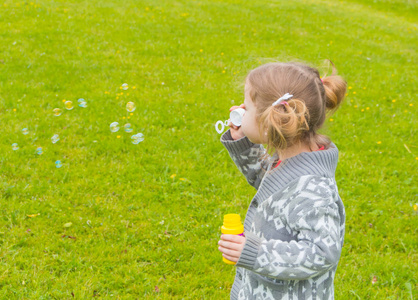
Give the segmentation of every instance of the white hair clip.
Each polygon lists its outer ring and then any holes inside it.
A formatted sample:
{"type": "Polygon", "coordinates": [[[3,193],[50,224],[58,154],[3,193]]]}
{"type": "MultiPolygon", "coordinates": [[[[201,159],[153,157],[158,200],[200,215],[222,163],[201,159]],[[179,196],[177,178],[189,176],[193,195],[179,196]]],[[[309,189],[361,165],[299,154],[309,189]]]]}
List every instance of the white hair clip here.
{"type": "Polygon", "coordinates": [[[293,95],[291,95],[288,93],[287,93],[281,97],[272,104],[272,106],[279,105],[277,104],[282,104],[282,102],[284,102],[283,105],[287,104],[287,102],[283,100],[287,100],[293,97],[293,95]]]}

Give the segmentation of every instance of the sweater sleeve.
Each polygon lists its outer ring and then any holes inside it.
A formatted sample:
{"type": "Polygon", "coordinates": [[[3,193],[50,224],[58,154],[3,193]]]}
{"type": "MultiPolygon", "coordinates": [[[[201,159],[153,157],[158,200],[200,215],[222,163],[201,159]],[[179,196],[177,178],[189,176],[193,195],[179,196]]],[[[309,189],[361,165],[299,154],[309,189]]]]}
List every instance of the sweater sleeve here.
{"type": "Polygon", "coordinates": [[[246,137],[237,140],[233,140],[231,136],[230,129],[221,136],[221,142],[229,152],[230,156],[238,168],[241,173],[245,176],[249,184],[258,189],[259,186],[268,166],[268,164],[262,161],[261,158],[265,153],[265,148],[260,144],[254,144],[246,137]]]}
{"type": "Polygon", "coordinates": [[[292,231],[296,233],[296,239],[291,241],[267,240],[262,238],[251,232],[245,232],[246,242],[242,253],[237,264],[237,266],[246,268],[258,274],[269,277],[282,280],[304,280],[324,273],[336,266],[339,260],[341,252],[340,221],[341,218],[337,204],[332,201],[331,195],[322,199],[315,199],[300,197],[295,198],[295,205],[293,211],[289,215],[289,219],[293,218],[293,222],[289,222],[288,224],[292,231]]]}

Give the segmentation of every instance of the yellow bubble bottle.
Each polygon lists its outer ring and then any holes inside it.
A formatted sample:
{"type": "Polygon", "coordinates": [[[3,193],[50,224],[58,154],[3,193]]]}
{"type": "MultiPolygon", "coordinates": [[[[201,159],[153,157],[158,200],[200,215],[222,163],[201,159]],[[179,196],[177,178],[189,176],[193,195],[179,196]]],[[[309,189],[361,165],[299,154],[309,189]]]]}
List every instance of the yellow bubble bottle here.
{"type": "MultiPolygon", "coordinates": [[[[242,225],[240,215],[236,214],[226,214],[224,217],[223,225],[221,228],[221,232],[224,234],[243,235],[244,230],[244,226],[242,225]]],[[[236,264],[236,263],[229,260],[224,257],[223,258],[223,262],[227,263],[228,264],[236,264]]]]}

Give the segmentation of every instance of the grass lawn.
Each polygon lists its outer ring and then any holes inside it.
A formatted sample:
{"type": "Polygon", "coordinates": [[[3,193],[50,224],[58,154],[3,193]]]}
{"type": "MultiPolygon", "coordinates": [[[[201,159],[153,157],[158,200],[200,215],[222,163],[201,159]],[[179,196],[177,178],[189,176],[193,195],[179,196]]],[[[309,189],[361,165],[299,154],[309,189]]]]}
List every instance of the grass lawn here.
{"type": "Polygon", "coordinates": [[[214,123],[228,118],[230,106],[243,103],[243,81],[247,72],[260,64],[273,60],[302,60],[318,66],[325,75],[324,59],[330,58],[348,83],[348,94],[341,108],[327,120],[322,132],[330,136],[341,152],[336,178],[347,213],[345,244],[335,279],[336,299],[414,299],[418,297],[417,181],[418,157],[417,122],[418,4],[411,0],[359,1],[342,0],[248,1],[231,0],[171,1],[45,1],[27,2],[3,0],[0,4],[0,117],[2,129],[0,143],[0,299],[155,299],[228,299],[235,270],[222,262],[217,246],[223,214],[238,213],[243,217],[255,191],[240,174],[220,142],[214,123]],[[135,146],[131,141],[131,135],[142,132],[145,140],[135,146]],[[111,132],[109,126],[113,121],[120,124],[119,132],[111,132]],[[131,113],[125,109],[128,101],[134,102],[137,108],[131,113]],[[124,123],[131,123],[133,133],[124,132],[124,123]],[[86,99],[87,107],[78,106],[78,98],[86,99]],[[72,101],[73,109],[67,110],[64,101],[72,101]],[[54,116],[53,108],[61,108],[61,116],[54,116]],[[61,138],[57,143],[50,142],[55,133],[61,138]],[[43,154],[35,153],[40,146],[43,154]],[[11,148],[16,142],[19,150],[11,148]]]}

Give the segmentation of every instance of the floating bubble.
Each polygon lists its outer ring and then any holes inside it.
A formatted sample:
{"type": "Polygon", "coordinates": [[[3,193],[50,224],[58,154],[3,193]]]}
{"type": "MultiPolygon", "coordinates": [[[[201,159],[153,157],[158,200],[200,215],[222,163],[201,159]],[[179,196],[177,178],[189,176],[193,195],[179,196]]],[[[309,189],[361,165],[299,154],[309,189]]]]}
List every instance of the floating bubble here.
{"type": "Polygon", "coordinates": [[[124,128],[125,132],[129,133],[133,131],[133,128],[132,128],[130,123],[126,123],[124,126],[124,128]]]}
{"type": "Polygon", "coordinates": [[[60,116],[62,112],[62,110],[58,108],[56,108],[52,111],[54,112],[54,116],[60,116]]]}
{"type": "Polygon", "coordinates": [[[56,168],[61,168],[62,166],[62,162],[59,160],[58,160],[55,162],[56,168]]]}
{"type": "Polygon", "coordinates": [[[22,130],[22,134],[27,135],[29,132],[28,128],[23,128],[22,130]]]}
{"type": "Polygon", "coordinates": [[[119,131],[120,127],[119,128],[119,124],[118,122],[114,122],[110,124],[110,130],[111,132],[115,132],[119,131]]]}
{"type": "Polygon", "coordinates": [[[122,84],[122,88],[123,90],[127,90],[129,88],[127,83],[123,83],[125,84],[122,84]]]}
{"type": "Polygon", "coordinates": [[[87,103],[83,98],[79,98],[81,99],[78,99],[78,103],[79,107],[85,108],[86,106],[87,108],[87,103]]]}
{"type": "Polygon", "coordinates": [[[224,131],[226,125],[227,127],[228,125],[228,120],[224,121],[223,121],[220,120],[216,122],[215,127],[216,131],[220,134],[224,131]]]}
{"type": "Polygon", "coordinates": [[[17,143],[13,143],[12,145],[12,149],[15,151],[19,149],[19,147],[17,143]]]}
{"type": "Polygon", "coordinates": [[[53,144],[57,143],[60,139],[58,134],[54,134],[51,138],[51,140],[53,144]]]}
{"type": "Polygon", "coordinates": [[[65,108],[68,110],[72,110],[73,109],[73,105],[72,101],[65,101],[64,106],[65,104],[65,108]]]}
{"type": "Polygon", "coordinates": [[[133,144],[137,144],[143,141],[144,139],[144,137],[142,133],[137,133],[139,134],[134,135],[131,137],[132,141],[133,144]]]}
{"type": "Polygon", "coordinates": [[[126,104],[126,108],[128,112],[131,112],[135,111],[136,107],[134,103],[135,102],[129,102],[126,104]]]}
{"type": "Polygon", "coordinates": [[[38,147],[36,150],[36,154],[40,155],[43,154],[43,151],[42,147],[38,147]]]}

